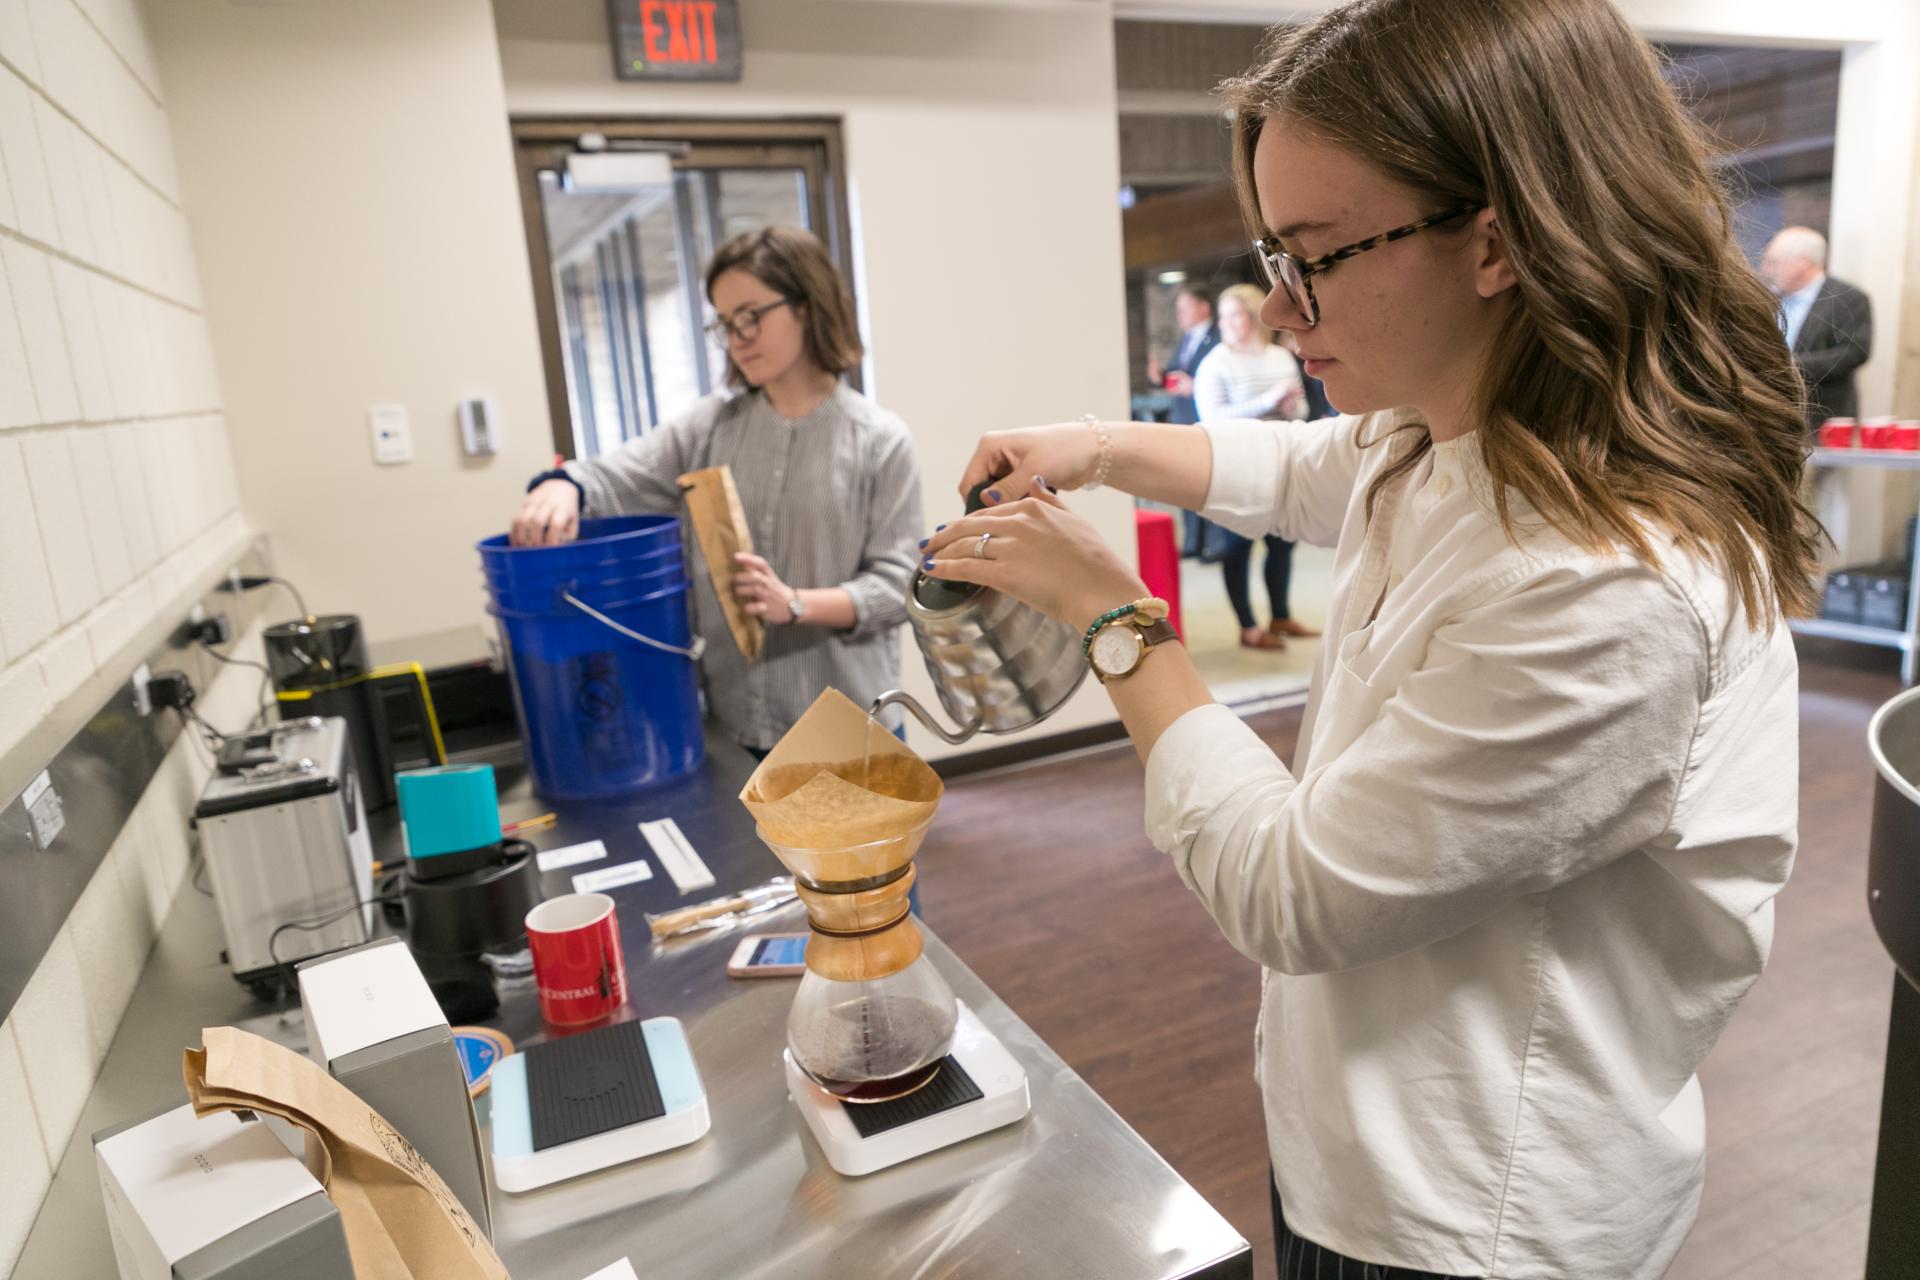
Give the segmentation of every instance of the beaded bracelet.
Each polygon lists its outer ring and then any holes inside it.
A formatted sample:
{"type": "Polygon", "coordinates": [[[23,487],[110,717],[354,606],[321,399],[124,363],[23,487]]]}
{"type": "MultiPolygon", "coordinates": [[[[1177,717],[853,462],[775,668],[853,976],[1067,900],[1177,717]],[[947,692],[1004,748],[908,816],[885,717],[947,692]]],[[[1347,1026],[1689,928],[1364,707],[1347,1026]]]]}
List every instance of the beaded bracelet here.
{"type": "Polygon", "coordinates": [[[1113,462],[1113,445],[1111,436],[1104,423],[1093,414],[1084,414],[1081,419],[1096,433],[1099,445],[1099,458],[1089,479],[1082,487],[1083,491],[1097,490],[1105,483],[1113,462]]]}

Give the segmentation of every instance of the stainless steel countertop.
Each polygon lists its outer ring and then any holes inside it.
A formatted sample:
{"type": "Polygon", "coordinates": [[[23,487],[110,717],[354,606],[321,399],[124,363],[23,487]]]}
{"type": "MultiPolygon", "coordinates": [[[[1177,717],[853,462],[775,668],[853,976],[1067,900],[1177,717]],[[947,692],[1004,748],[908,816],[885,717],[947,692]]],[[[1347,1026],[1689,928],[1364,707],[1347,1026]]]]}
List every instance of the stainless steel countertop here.
{"type": "MultiPolygon", "coordinates": [[[[750,762],[729,744],[716,744],[703,777],[666,795],[615,805],[567,807],[561,825],[535,839],[544,849],[598,836],[609,844],[608,861],[546,874],[546,892],[564,892],[568,874],[646,854],[633,824],[641,817],[676,816],[719,882],[683,900],[658,865],[653,880],[612,891],[619,905],[634,1016],[674,1015],[683,1021],[709,1096],[713,1130],[691,1147],[517,1196],[494,1190],[496,1248],[518,1280],[577,1280],[626,1255],[641,1275],[746,1280],[756,1277],[1035,1277],[1113,1280],[1251,1276],[1247,1242],[927,929],[927,952],[954,989],[1027,1069],[1033,1112],[1019,1124],[861,1179],[833,1173],[788,1099],[780,1061],[794,979],[730,979],[724,966],[740,934],[726,930],[660,946],[651,945],[641,913],[748,886],[780,871],[731,797],[750,762]]],[[[305,1023],[297,1007],[282,1015],[252,1000],[219,962],[220,928],[213,900],[187,886],[181,892],[133,998],[20,1260],[19,1278],[114,1275],[90,1141],[93,1131],[185,1101],[179,1054],[208,1025],[234,1024],[305,1051],[305,1023]]],[[[522,1045],[537,1038],[540,1024],[530,989],[504,990],[498,1025],[522,1045]]],[[[520,818],[544,809],[522,781],[503,773],[503,816],[520,818]]],[[[803,929],[798,904],[751,920],[753,932],[803,929]]],[[[937,917],[937,867],[928,868],[929,909],[937,917]]]]}

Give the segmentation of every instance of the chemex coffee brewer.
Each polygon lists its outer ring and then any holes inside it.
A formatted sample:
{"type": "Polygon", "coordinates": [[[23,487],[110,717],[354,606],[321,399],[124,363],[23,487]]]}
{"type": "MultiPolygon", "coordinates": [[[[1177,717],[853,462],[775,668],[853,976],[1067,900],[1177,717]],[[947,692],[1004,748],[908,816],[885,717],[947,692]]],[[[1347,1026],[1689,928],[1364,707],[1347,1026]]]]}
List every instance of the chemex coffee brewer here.
{"type": "Polygon", "coordinates": [[[1018,1120],[1029,1108],[1024,1071],[959,1001],[926,952],[923,937],[908,907],[917,854],[934,819],[943,787],[931,767],[842,695],[828,689],[765,760],[740,793],[761,838],[792,873],[810,922],[804,974],[789,1014],[786,1062],[790,1093],[835,1168],[848,1175],[869,1172],[1018,1120]]]}

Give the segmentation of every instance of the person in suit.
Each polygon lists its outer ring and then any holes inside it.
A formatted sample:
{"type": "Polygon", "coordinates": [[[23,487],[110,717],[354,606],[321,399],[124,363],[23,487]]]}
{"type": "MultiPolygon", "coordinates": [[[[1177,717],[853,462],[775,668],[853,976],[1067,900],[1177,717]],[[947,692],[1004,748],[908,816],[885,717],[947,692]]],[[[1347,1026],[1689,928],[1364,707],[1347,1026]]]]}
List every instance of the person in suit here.
{"type": "Polygon", "coordinates": [[[1212,300],[1199,286],[1189,285],[1181,290],[1175,301],[1176,320],[1181,329],[1181,336],[1164,371],[1166,388],[1173,393],[1174,405],[1169,421],[1190,425],[1198,420],[1193,391],[1193,376],[1200,364],[1221,340],[1212,300]]]}
{"type": "Polygon", "coordinates": [[[1827,243],[1824,237],[1809,227],[1789,227],[1774,235],[1763,255],[1762,273],[1781,300],[1781,323],[1785,338],[1807,387],[1806,418],[1810,431],[1830,417],[1857,417],[1857,396],[1853,373],[1870,355],[1872,326],[1870,300],[1859,288],[1826,274],[1827,243]]]}
{"type": "MultiPolygon", "coordinates": [[[[1167,421],[1179,424],[1193,424],[1199,421],[1193,387],[1193,376],[1204,359],[1220,342],[1220,334],[1211,297],[1198,285],[1188,284],[1175,297],[1175,312],[1181,335],[1164,370],[1157,366],[1149,371],[1156,383],[1164,383],[1173,400],[1167,421]]],[[[1205,523],[1197,513],[1185,511],[1182,515],[1182,556],[1196,556],[1201,554],[1206,535],[1205,523]]]]}

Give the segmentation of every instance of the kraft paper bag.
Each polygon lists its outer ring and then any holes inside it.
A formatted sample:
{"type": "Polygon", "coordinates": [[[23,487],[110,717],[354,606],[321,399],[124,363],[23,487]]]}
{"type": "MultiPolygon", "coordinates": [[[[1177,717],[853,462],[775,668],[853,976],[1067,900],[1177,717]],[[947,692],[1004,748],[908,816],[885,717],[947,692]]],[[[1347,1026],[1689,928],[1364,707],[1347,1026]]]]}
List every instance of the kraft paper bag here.
{"type": "Polygon", "coordinates": [[[729,466],[724,465],[683,474],[678,479],[712,584],[737,647],[750,662],[759,656],[764,640],[764,622],[748,613],[733,593],[735,553],[753,553],[752,535],[729,466]]]}
{"type": "Polygon", "coordinates": [[[198,1117],[218,1111],[248,1110],[279,1116],[307,1133],[307,1164],[339,1211],[357,1280],[508,1280],[508,1274],[484,1234],[444,1182],[395,1129],[360,1098],[308,1058],[257,1036],[229,1026],[203,1030],[204,1049],[184,1051],[183,1072],[189,1096],[198,1117]]]}

